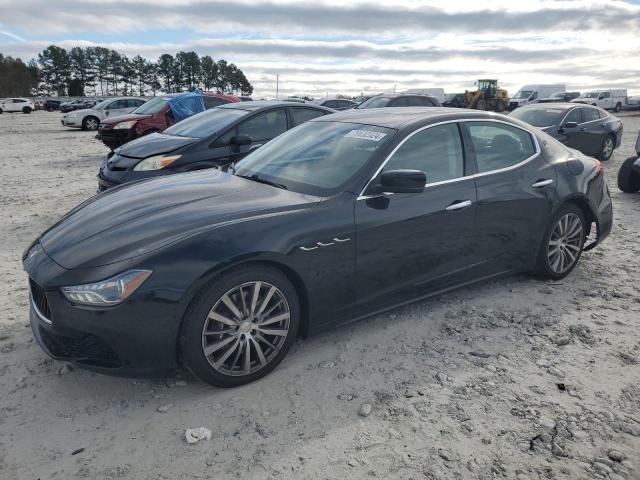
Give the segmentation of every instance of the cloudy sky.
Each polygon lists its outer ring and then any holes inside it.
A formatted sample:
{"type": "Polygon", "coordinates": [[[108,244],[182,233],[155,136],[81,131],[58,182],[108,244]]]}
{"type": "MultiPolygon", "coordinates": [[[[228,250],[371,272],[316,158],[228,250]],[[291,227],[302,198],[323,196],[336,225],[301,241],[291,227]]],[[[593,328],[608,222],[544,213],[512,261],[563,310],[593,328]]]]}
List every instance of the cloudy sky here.
{"type": "Polygon", "coordinates": [[[234,62],[243,70],[255,88],[254,97],[275,95],[276,75],[280,76],[280,94],[309,94],[315,97],[340,93],[355,94],[442,86],[447,92],[465,91],[478,78],[496,78],[513,94],[525,83],[566,83],[570,89],[582,90],[595,87],[628,87],[630,92],[640,93],[640,0],[505,1],[409,0],[399,1],[349,0],[279,1],[153,0],[0,0],[0,52],[27,60],[52,43],[67,47],[99,44],[132,55],[140,54],[153,60],[162,53],[189,50],[234,62]]]}

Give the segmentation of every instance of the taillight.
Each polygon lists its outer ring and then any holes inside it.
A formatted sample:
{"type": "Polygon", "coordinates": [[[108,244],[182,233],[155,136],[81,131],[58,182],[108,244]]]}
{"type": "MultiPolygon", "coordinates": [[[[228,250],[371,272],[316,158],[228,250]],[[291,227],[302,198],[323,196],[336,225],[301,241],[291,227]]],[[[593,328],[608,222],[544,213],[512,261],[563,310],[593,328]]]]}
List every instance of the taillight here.
{"type": "Polygon", "coordinates": [[[594,160],[596,165],[596,167],[600,176],[604,176],[605,170],[603,164],[598,160],[594,160]]]}

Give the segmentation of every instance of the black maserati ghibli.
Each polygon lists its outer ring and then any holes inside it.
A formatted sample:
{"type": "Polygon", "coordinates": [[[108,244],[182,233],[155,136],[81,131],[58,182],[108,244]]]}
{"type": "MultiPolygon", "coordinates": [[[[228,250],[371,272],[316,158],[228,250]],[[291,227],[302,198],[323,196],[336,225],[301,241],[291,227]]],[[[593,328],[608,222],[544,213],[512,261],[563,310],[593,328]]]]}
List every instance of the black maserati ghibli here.
{"type": "Polygon", "coordinates": [[[610,159],[615,149],[620,146],[623,132],[623,123],[617,118],[599,107],[569,103],[547,103],[527,105],[519,108],[510,113],[510,116],[535,126],[539,127],[565,145],[602,161],[606,161],[610,159]]]}
{"type": "Polygon", "coordinates": [[[608,235],[612,226],[612,208],[601,163],[564,147],[550,136],[517,120],[486,112],[452,109],[407,107],[395,109],[357,109],[320,117],[288,131],[241,160],[232,171],[206,170],[146,180],[110,189],[77,206],[26,249],[22,262],[29,277],[31,324],[36,340],[49,355],[98,372],[130,376],[166,376],[181,364],[212,385],[228,387],[250,382],[267,374],[283,359],[296,337],[369,316],[397,306],[507,273],[528,271],[547,278],[561,279],[574,269],[583,251],[590,250],[608,235]]]}

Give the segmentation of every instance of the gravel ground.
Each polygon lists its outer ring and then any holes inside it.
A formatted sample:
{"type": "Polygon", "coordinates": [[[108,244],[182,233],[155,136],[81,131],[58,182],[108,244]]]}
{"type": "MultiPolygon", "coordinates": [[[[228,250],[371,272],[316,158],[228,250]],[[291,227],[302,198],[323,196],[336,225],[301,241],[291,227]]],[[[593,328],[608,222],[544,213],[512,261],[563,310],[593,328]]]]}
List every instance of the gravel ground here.
{"type": "Polygon", "coordinates": [[[579,478],[640,479],[640,195],[621,194],[614,183],[620,161],[631,155],[640,117],[625,116],[624,144],[605,165],[614,203],[614,231],[602,246],[584,255],[578,268],[563,281],[545,283],[521,274],[466,288],[297,343],[278,369],[261,381],[231,390],[214,389],[184,374],[171,380],[131,380],[91,374],[48,359],[32,339],[28,323],[28,292],[20,261],[22,250],[63,213],[95,192],[97,167],[107,150],[92,134],[61,127],[57,113],[36,112],[30,115],[0,114],[1,176],[0,275],[5,279],[0,290],[0,479],[164,479],[197,478],[342,479],[347,478],[422,479],[548,479],[579,478]],[[212,438],[190,446],[184,440],[185,428],[202,426],[212,430],[212,438]]]}

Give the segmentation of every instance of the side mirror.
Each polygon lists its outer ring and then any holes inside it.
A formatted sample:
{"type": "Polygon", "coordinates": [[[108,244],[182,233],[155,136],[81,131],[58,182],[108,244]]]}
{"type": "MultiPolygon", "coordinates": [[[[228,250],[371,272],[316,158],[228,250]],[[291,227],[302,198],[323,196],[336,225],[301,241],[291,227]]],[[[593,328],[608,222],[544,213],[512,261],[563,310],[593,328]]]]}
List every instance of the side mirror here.
{"type": "Polygon", "coordinates": [[[419,193],[423,191],[426,183],[426,175],[424,172],[417,170],[402,169],[400,170],[392,170],[384,172],[380,175],[379,190],[383,193],[419,193]]]}
{"type": "Polygon", "coordinates": [[[235,136],[230,139],[230,144],[237,147],[241,146],[250,145],[252,142],[252,138],[249,136],[245,134],[240,134],[235,136]]]}
{"type": "Polygon", "coordinates": [[[571,129],[579,127],[577,122],[567,122],[563,124],[561,128],[571,129]]]}

